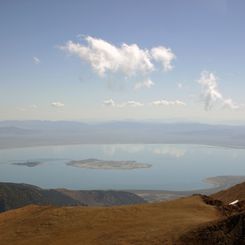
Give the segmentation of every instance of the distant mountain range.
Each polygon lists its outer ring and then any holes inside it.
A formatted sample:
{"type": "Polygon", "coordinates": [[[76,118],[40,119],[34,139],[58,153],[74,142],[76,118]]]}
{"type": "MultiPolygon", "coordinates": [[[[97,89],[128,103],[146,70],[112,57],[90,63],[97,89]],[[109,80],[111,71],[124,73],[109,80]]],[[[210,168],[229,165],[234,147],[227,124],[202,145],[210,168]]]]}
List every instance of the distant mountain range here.
{"type": "Polygon", "coordinates": [[[6,183],[0,183],[0,212],[6,211],[12,209],[19,208],[30,204],[43,205],[66,206],[110,206],[130,204],[136,204],[143,203],[146,201],[144,199],[132,193],[121,191],[79,191],[63,189],[43,189],[36,186],[26,184],[6,183]]]}
{"type": "Polygon", "coordinates": [[[29,146],[71,144],[84,144],[88,143],[95,144],[106,144],[135,143],[139,144],[150,143],[172,143],[195,144],[199,144],[216,145],[236,147],[245,147],[245,126],[217,125],[213,125],[194,123],[158,123],[136,122],[112,122],[92,124],[87,124],[78,122],[62,121],[0,121],[0,148],[22,147],[29,146]]]}

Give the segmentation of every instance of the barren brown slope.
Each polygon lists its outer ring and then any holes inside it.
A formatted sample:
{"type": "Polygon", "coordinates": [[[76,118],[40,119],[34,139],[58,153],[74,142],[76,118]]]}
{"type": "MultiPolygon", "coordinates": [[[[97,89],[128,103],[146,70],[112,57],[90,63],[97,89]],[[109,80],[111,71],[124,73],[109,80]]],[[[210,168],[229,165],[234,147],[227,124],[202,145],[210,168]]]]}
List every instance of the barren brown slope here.
{"type": "Polygon", "coordinates": [[[89,206],[111,206],[124,205],[135,204],[146,203],[146,201],[142,198],[133,193],[128,192],[124,191],[117,191],[109,190],[105,191],[101,190],[88,190],[90,191],[82,190],[75,190],[61,189],[57,189],[55,190],[73,199],[85,204],[89,206]]]}
{"type": "Polygon", "coordinates": [[[211,222],[199,226],[181,236],[176,245],[213,245],[211,244],[220,245],[245,245],[245,211],[237,213],[228,217],[225,217],[216,221],[211,222]]]}
{"type": "Polygon", "coordinates": [[[238,184],[226,190],[222,191],[219,192],[212,195],[210,196],[215,199],[220,200],[226,204],[228,204],[233,201],[238,200],[240,201],[245,200],[245,182],[238,184]]]}
{"type": "Polygon", "coordinates": [[[28,206],[0,214],[0,223],[1,245],[38,245],[42,244],[57,245],[77,244],[88,245],[143,245],[172,244],[181,235],[197,225],[217,219],[221,216],[215,207],[205,204],[200,196],[193,196],[172,201],[152,204],[146,204],[127,206],[105,208],[77,207],[71,207],[57,208],[49,206],[44,207],[36,206],[28,206]]]}

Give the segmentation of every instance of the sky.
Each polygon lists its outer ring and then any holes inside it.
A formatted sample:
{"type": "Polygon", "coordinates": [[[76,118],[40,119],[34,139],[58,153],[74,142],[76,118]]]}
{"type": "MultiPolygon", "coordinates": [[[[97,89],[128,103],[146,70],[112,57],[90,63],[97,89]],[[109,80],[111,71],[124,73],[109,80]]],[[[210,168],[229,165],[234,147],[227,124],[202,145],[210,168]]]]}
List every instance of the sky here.
{"type": "Polygon", "coordinates": [[[131,120],[142,121],[190,121],[210,123],[245,123],[245,47],[244,16],[245,1],[241,0],[147,0],[124,1],[100,0],[66,1],[0,0],[0,120],[67,120],[90,121],[131,120]]]}

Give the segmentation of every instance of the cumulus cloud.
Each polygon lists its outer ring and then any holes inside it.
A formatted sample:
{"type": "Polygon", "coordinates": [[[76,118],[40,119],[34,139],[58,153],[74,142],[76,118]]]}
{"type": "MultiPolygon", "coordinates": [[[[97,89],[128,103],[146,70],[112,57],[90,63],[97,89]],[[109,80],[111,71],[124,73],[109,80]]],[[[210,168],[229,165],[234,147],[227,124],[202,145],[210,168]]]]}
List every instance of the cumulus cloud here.
{"type": "Polygon", "coordinates": [[[167,100],[157,100],[150,103],[155,106],[186,106],[186,103],[182,101],[178,100],[171,101],[167,100]]]}
{"type": "MultiPolygon", "coordinates": [[[[98,75],[102,77],[109,73],[114,73],[120,74],[126,77],[137,76],[146,77],[152,72],[156,69],[155,63],[160,63],[164,71],[170,71],[173,67],[171,62],[175,59],[175,55],[170,48],[167,48],[163,46],[155,47],[151,49],[144,49],[140,48],[137,44],[128,44],[124,43],[119,46],[112,44],[104,40],[96,38],[89,36],[84,38],[86,44],[76,43],[72,41],[68,41],[65,45],[59,47],[60,49],[65,51],[70,54],[78,56],[82,60],[87,62],[98,75]]],[[[137,88],[150,88],[154,83],[149,79],[145,82],[136,85],[137,88]]]]}
{"type": "Polygon", "coordinates": [[[144,105],[145,104],[135,101],[132,100],[130,101],[120,103],[116,103],[113,99],[107,99],[109,100],[105,100],[103,104],[106,106],[111,107],[121,108],[128,107],[140,107],[144,105]]]}
{"type": "Polygon", "coordinates": [[[61,108],[65,106],[65,104],[61,102],[53,102],[52,101],[51,106],[58,108],[61,108]]]}
{"type": "Polygon", "coordinates": [[[160,47],[155,47],[151,49],[151,53],[152,57],[155,61],[160,62],[162,66],[165,71],[169,71],[172,70],[173,66],[172,67],[172,62],[176,57],[175,55],[170,48],[162,47],[164,46],[158,46],[160,47]]]}
{"type": "Polygon", "coordinates": [[[39,58],[35,57],[33,57],[33,63],[37,65],[41,63],[39,62],[41,62],[39,58]]]}
{"type": "Polygon", "coordinates": [[[151,79],[147,79],[142,82],[137,82],[134,87],[135,90],[138,90],[144,88],[151,88],[154,84],[154,83],[151,79]]]}
{"type": "Polygon", "coordinates": [[[72,54],[79,56],[83,60],[87,61],[98,74],[102,76],[107,72],[120,72],[128,76],[130,76],[138,72],[148,73],[154,69],[154,65],[152,64],[148,50],[144,50],[139,48],[136,44],[129,45],[127,44],[123,44],[119,47],[118,47],[103,40],[88,36],[84,38],[87,43],[87,46],[79,43],[75,43],[69,40],[61,49],[65,50],[72,54]]]}
{"type": "Polygon", "coordinates": [[[240,106],[234,103],[232,99],[225,99],[222,94],[219,90],[218,85],[218,79],[216,75],[211,72],[206,71],[202,71],[200,79],[199,78],[198,82],[201,86],[202,87],[201,98],[204,103],[204,106],[205,110],[211,110],[214,106],[218,106],[223,108],[234,109],[239,109],[240,106]]]}

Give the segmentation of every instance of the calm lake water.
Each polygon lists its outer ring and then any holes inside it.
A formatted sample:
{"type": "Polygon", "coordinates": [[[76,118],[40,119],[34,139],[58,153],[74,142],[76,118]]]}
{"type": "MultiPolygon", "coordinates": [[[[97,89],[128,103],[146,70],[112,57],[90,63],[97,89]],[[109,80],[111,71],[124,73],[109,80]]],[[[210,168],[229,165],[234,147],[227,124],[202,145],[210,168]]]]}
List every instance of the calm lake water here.
{"type": "Polygon", "coordinates": [[[208,177],[223,175],[245,175],[245,150],[217,147],[194,145],[168,145],[164,144],[154,145],[86,145],[54,146],[0,150],[0,182],[12,182],[33,184],[41,187],[48,188],[93,189],[154,189],[187,190],[210,187],[209,185],[202,182],[202,180],[208,177]],[[113,170],[91,169],[78,168],[65,165],[72,160],[82,160],[89,158],[95,158],[103,160],[134,160],[141,163],[152,164],[151,168],[136,169],[130,170],[113,170]],[[36,167],[19,166],[12,164],[25,161],[38,161],[42,163],[36,167]]]}

